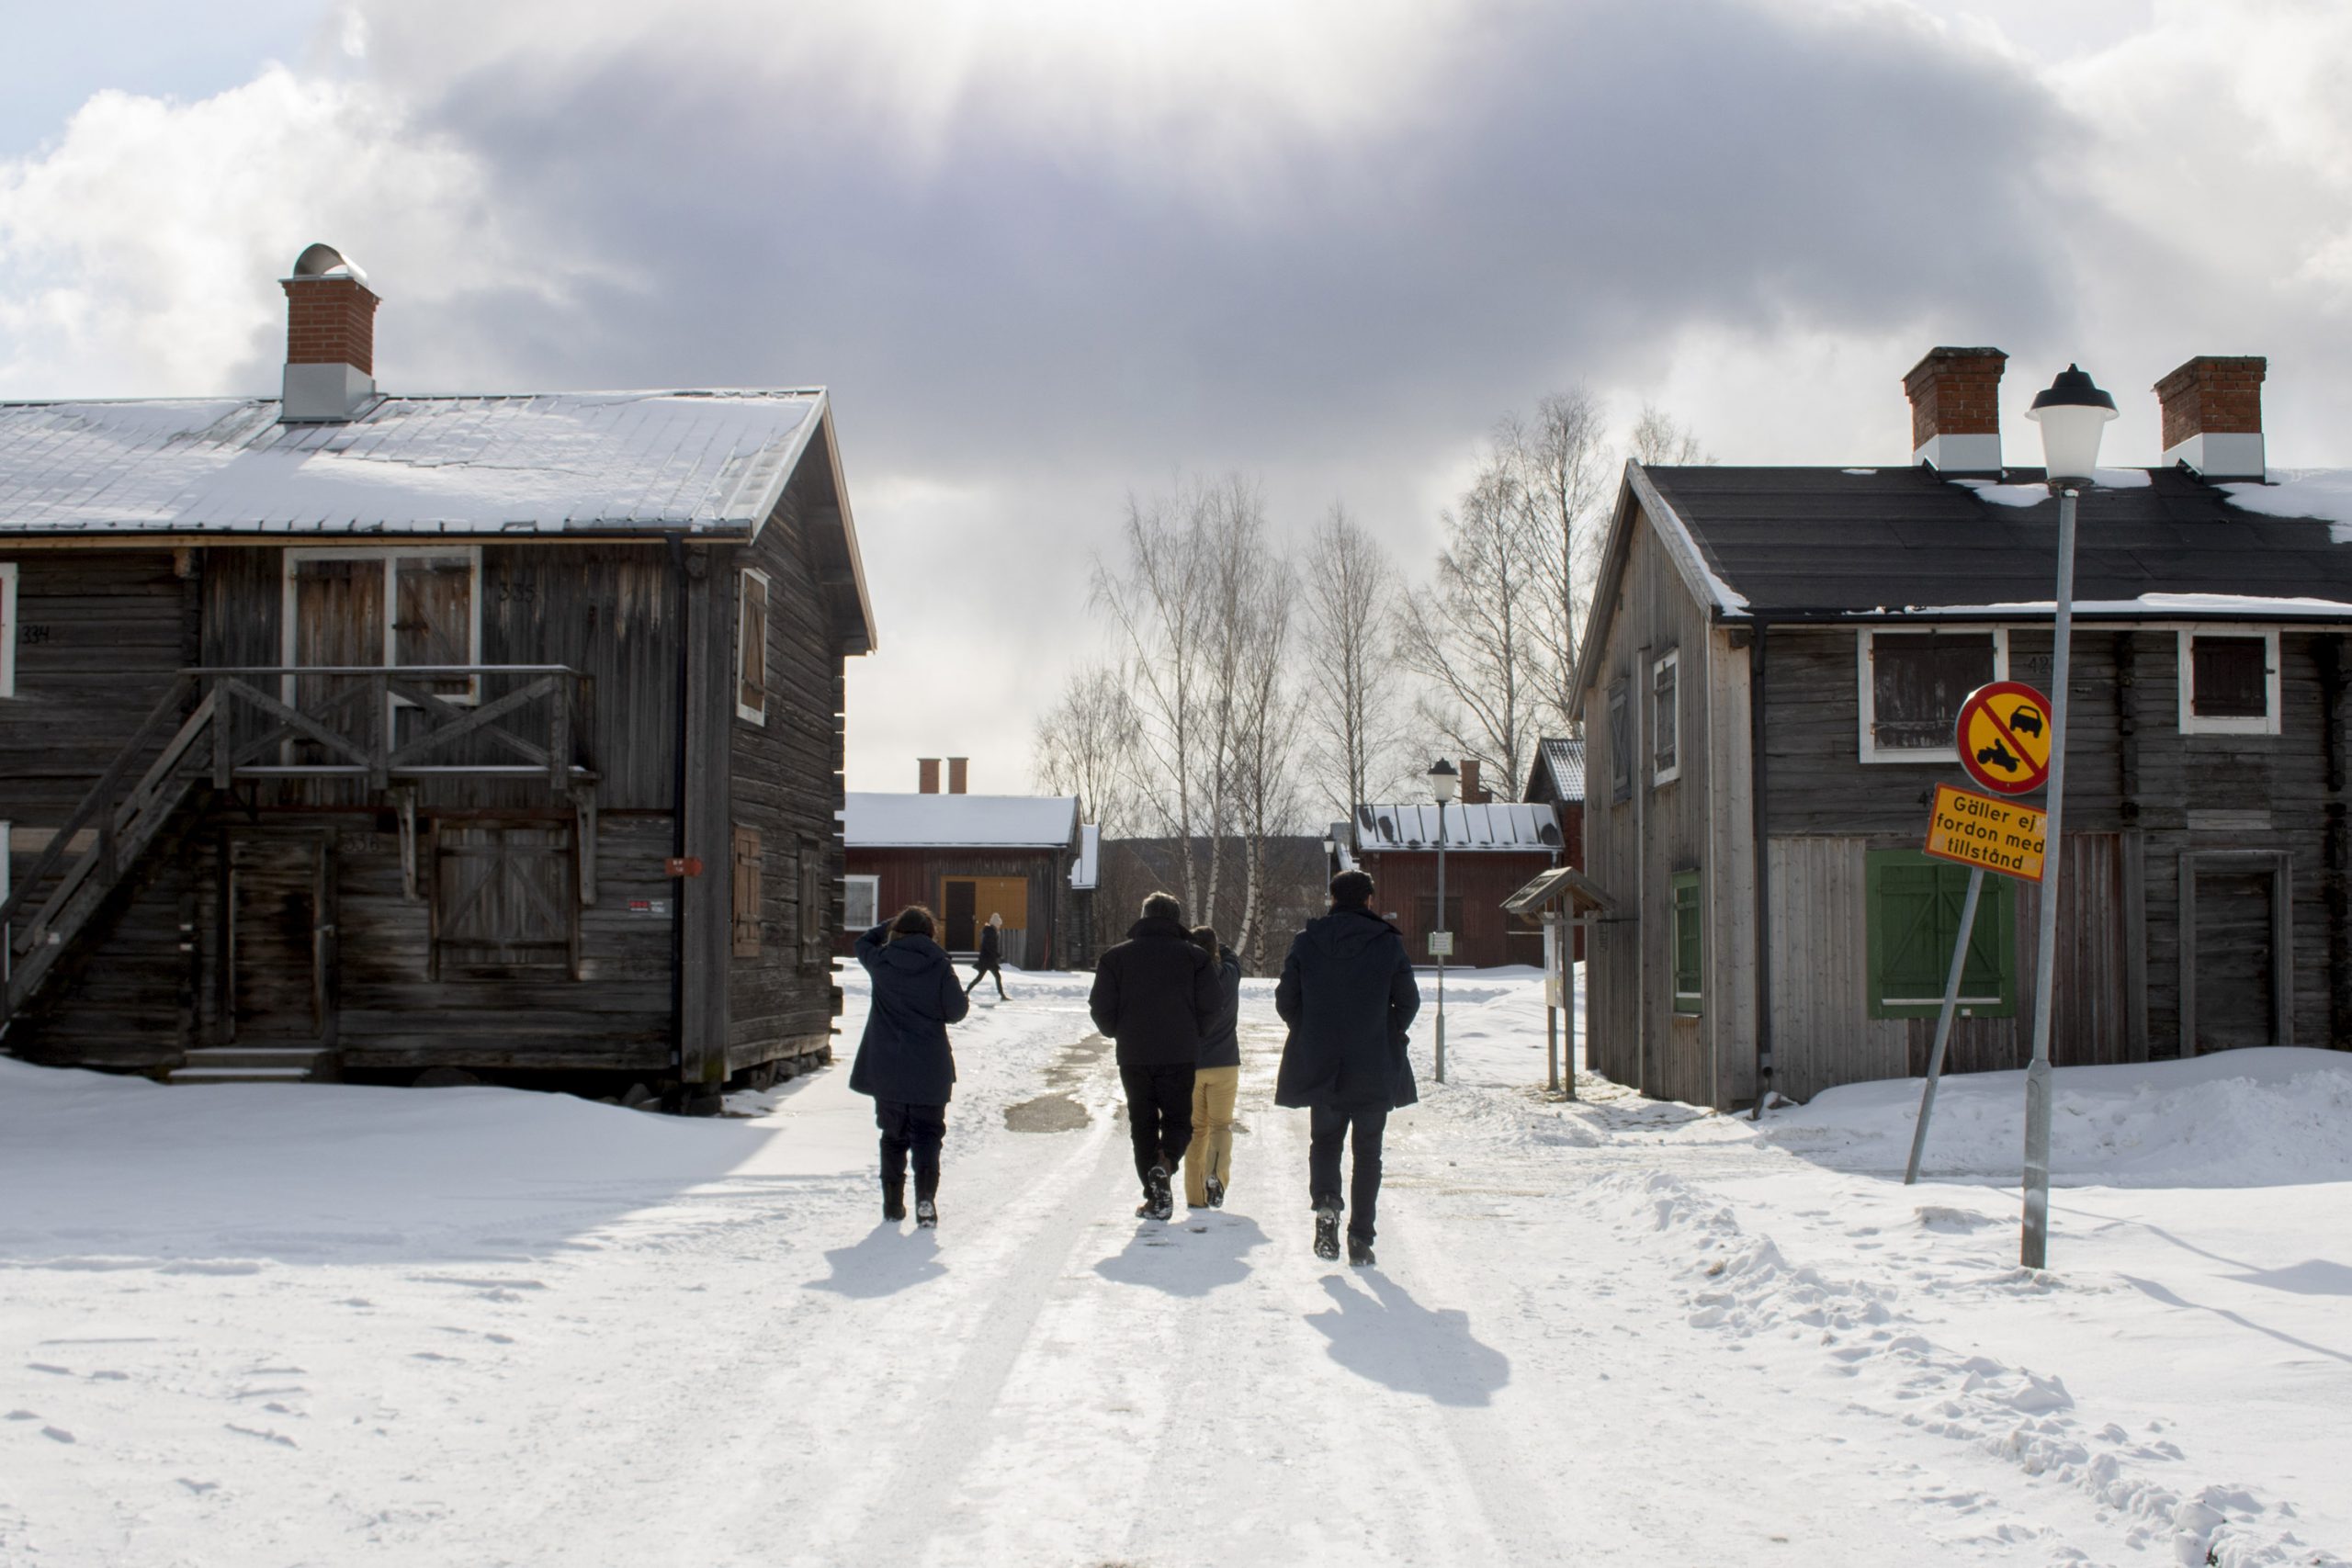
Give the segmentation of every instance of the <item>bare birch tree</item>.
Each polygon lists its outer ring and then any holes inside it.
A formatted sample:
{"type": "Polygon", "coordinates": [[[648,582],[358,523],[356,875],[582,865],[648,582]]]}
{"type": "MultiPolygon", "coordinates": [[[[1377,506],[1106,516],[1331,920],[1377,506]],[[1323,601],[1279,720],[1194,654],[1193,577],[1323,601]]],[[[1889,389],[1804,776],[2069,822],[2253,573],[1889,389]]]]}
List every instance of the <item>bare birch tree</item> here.
{"type": "Polygon", "coordinates": [[[1134,798],[1137,712],[1125,671],[1110,664],[1091,664],[1071,673],[1056,705],[1037,719],[1034,732],[1032,773],[1035,785],[1047,793],[1076,795],[1085,818],[1099,827],[1104,838],[1122,838],[1133,831],[1138,813],[1134,798]]]}
{"type": "Polygon", "coordinates": [[[1402,664],[1425,678],[1430,689],[1416,706],[1420,719],[1439,742],[1503,779],[1518,779],[1533,749],[1535,716],[1545,698],[1543,637],[1550,608],[1540,539],[1531,539],[1512,480],[1498,465],[1489,463],[1455,508],[1442,515],[1447,540],[1438,558],[1433,584],[1407,593],[1398,624],[1396,656],[1402,664]]]}
{"type": "Polygon", "coordinates": [[[1502,490],[1520,514],[1517,525],[1541,582],[1542,624],[1534,671],[1539,686],[1532,706],[1533,718],[1555,733],[1566,733],[1573,705],[1571,684],[1616,470],[1602,402],[1581,387],[1538,400],[1532,420],[1510,414],[1498,426],[1490,465],[1504,480],[1502,490]]]}
{"type": "Polygon", "coordinates": [[[1268,973],[1268,848],[1271,839],[1292,829],[1297,797],[1296,764],[1300,732],[1300,697],[1289,678],[1296,579],[1289,564],[1276,557],[1261,561],[1246,601],[1247,623],[1238,676],[1239,721],[1234,751],[1234,795],[1244,884],[1242,913],[1233,942],[1253,974],[1268,973]]]}
{"type": "Polygon", "coordinates": [[[1205,798],[1208,868],[1203,899],[1189,906],[1205,919],[1218,906],[1225,859],[1220,844],[1228,837],[1237,837],[1237,790],[1243,736],[1252,719],[1250,657],[1265,615],[1264,588],[1270,563],[1262,503],[1254,484],[1235,473],[1204,487],[1200,493],[1199,529],[1202,555],[1201,588],[1204,595],[1201,707],[1196,730],[1205,768],[1198,788],[1205,798]]]}
{"type": "Polygon", "coordinates": [[[1629,456],[1644,465],[1677,466],[1710,463],[1714,460],[1704,453],[1694,433],[1654,404],[1645,403],[1629,436],[1629,456]]]}
{"type": "Polygon", "coordinates": [[[1316,785],[1340,818],[1392,783],[1403,735],[1396,698],[1397,682],[1388,656],[1396,637],[1398,589],[1394,565],[1376,541],[1355,524],[1336,502],[1310,537],[1299,575],[1304,642],[1298,660],[1305,673],[1305,727],[1309,733],[1308,758],[1316,785]]]}
{"type": "Polygon", "coordinates": [[[1116,572],[1098,556],[1093,575],[1093,602],[1109,615],[1118,636],[1136,713],[1136,798],[1153,826],[1177,841],[1185,904],[1197,908],[1201,885],[1194,837],[1200,826],[1198,790],[1204,761],[1199,719],[1208,626],[1204,592],[1204,493],[1201,487],[1180,480],[1169,492],[1144,502],[1130,494],[1122,532],[1124,568],[1116,572]]]}

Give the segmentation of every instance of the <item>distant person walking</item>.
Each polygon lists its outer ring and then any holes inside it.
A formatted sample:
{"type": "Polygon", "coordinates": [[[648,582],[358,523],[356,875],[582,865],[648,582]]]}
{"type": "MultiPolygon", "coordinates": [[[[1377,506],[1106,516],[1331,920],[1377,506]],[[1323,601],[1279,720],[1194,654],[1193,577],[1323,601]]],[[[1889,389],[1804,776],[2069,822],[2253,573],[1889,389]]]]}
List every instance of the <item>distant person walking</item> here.
{"type": "Polygon", "coordinates": [[[1145,1197],[1136,1215],[1165,1221],[1172,1213],[1172,1174],[1179,1168],[1190,1141],[1193,1081],[1204,1024],[1217,1010],[1219,994],[1214,961],[1192,942],[1178,900],[1163,892],[1148,897],[1127,939],[1102,954],[1090,997],[1091,1014],[1099,1031],[1113,1039],[1127,1105],[1136,1168],[1145,1197]]]}
{"type": "Polygon", "coordinates": [[[874,1097],[880,1136],[880,1171],[885,1221],[896,1223],[906,1218],[905,1185],[910,1154],[915,1179],[917,1225],[926,1229],[936,1227],[941,1148],[956,1071],[946,1027],[967,1017],[969,999],[955,984],[953,961],[935,941],[936,920],[927,908],[911,905],[885,925],[877,925],[856,939],[854,953],[871,977],[871,999],[866,1023],[849,1081],[851,1090],[874,1097]]]}
{"type": "Polygon", "coordinates": [[[1374,886],[1369,874],[1352,870],[1331,882],[1332,910],[1300,931],[1292,943],[1276,991],[1276,1010],[1289,1030],[1276,1085],[1275,1104],[1310,1111],[1309,1190],[1316,1216],[1315,1251],[1321,1258],[1337,1259],[1341,1201],[1340,1158],[1342,1143],[1352,1143],[1348,1249],[1351,1265],[1372,1267],[1385,1124],[1390,1110],[1414,1103],[1419,1096],[1407,1052],[1408,1030],[1419,1008],[1419,992],[1402,935],[1369,908],[1374,886]]]}
{"type": "Polygon", "coordinates": [[[1000,931],[1003,924],[1001,913],[991,912],[979,935],[976,973],[965,990],[967,997],[982,979],[993,976],[1000,1000],[1007,999],[1001,974],[1000,931]]]}
{"type": "Polygon", "coordinates": [[[1193,1078],[1191,1116],[1192,1132],[1184,1166],[1188,1205],[1221,1209],[1229,1181],[1232,1134],[1240,1066],[1238,1035],[1238,992],[1241,975],[1240,960],[1230,948],[1222,946],[1213,927],[1203,925],[1193,930],[1192,941],[1216,961],[1219,995],[1218,1008],[1204,1026],[1193,1078]]]}

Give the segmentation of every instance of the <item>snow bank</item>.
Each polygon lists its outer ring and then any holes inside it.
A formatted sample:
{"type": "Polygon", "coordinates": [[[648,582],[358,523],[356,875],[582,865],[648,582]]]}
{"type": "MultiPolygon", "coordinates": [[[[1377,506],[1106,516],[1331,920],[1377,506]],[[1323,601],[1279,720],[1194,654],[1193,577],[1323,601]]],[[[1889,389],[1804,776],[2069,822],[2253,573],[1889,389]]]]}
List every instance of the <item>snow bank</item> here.
{"type": "MultiPolygon", "coordinates": [[[[2060,1069],[2055,1075],[2052,1162],[2053,1178],[2067,1183],[2127,1187],[2247,1187],[2352,1180],[2352,1055],[2301,1048],[2233,1050],[2183,1061],[2060,1069]]],[[[1860,1170],[1899,1169],[1906,1160],[1923,1081],[1908,1078],[1853,1085],[1826,1091],[1805,1106],[1771,1113],[1759,1134],[1762,1140],[1822,1165],[1860,1170]]],[[[1923,1161],[1930,1175],[2016,1177],[2023,1145],[2024,1073],[1949,1075],[1942,1080],[1923,1161]]]]}

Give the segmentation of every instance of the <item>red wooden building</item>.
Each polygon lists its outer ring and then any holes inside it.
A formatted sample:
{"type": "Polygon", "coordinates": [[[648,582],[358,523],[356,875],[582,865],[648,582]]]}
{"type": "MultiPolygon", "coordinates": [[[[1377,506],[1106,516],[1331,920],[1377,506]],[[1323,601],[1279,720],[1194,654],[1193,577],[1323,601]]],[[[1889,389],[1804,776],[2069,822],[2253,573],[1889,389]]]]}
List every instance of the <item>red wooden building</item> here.
{"type": "Polygon", "coordinates": [[[1007,964],[1031,969],[1069,966],[1080,937],[1075,908],[1092,870],[1083,860],[1078,800],[1073,796],[988,795],[966,794],[964,759],[949,759],[948,791],[941,793],[938,760],[925,759],[919,793],[851,792],[844,803],[844,916],[840,951],[846,953],[857,934],[910,904],[925,904],[941,921],[940,944],[956,954],[975,952],[980,928],[992,913],[1002,917],[1001,953],[1007,964]]]}
{"type": "MultiPolygon", "coordinates": [[[[1451,963],[1467,967],[1543,964],[1541,926],[1506,914],[1502,903],[1537,874],[1563,863],[1564,839],[1558,820],[1548,805],[1482,801],[1444,807],[1445,903],[1443,928],[1456,933],[1451,963]]],[[[1428,932],[1440,928],[1437,883],[1440,813],[1435,804],[1359,804],[1351,822],[1334,825],[1335,856],[1342,869],[1362,868],[1375,879],[1374,908],[1400,929],[1417,963],[1428,961],[1428,932]]],[[[1478,794],[1475,772],[1464,768],[1465,795],[1478,794]]]]}

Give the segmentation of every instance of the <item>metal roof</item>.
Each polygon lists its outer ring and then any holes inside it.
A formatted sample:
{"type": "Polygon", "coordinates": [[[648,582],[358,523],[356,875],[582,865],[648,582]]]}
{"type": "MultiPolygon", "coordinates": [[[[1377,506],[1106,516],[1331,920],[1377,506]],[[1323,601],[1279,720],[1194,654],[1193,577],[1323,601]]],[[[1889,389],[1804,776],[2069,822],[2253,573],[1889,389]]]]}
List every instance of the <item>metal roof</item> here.
{"type": "MultiPolygon", "coordinates": [[[[1645,477],[1673,513],[1657,525],[1687,534],[1710,573],[1732,591],[1729,614],[1820,611],[1855,613],[2048,607],[2055,567],[2056,504],[2042,490],[2041,469],[2008,469],[1997,484],[1946,477],[1924,466],[1854,468],[1640,467],[1628,480],[1645,477]]],[[[2265,617],[2340,612],[2352,619],[2352,555],[2325,518],[2267,516],[2233,503],[2230,491],[2177,468],[2109,469],[2080,496],[2075,597],[2113,616],[2147,598],[2147,618],[2187,613],[2265,617]],[[2199,595],[2198,608],[2165,601],[2199,595]]]]}
{"type": "MultiPolygon", "coordinates": [[[[1480,805],[1456,805],[1444,808],[1445,847],[1449,852],[1555,852],[1562,847],[1562,836],[1550,807],[1536,804],[1498,802],[1480,805]]],[[[1434,804],[1358,805],[1352,824],[1355,852],[1360,853],[1436,849],[1439,841],[1440,810],[1434,804]]]]}
{"type": "Polygon", "coordinates": [[[1524,793],[1531,800],[1538,796],[1538,781],[1547,783],[1551,793],[1542,798],[1577,805],[1585,799],[1585,741],[1576,738],[1544,738],[1538,744],[1536,758],[1524,793]]]}
{"type": "Polygon", "coordinates": [[[845,795],[842,814],[845,844],[851,848],[1069,848],[1079,831],[1077,797],[854,792],[845,795]]]}
{"type": "Polygon", "coordinates": [[[543,534],[606,531],[754,533],[773,509],[828,410],[822,389],[716,391],[628,391],[382,399],[345,423],[280,423],[277,400],[238,399],[0,403],[0,533],[543,534]]]}

